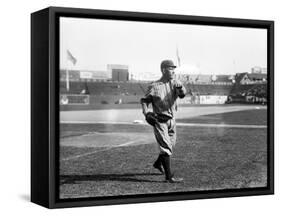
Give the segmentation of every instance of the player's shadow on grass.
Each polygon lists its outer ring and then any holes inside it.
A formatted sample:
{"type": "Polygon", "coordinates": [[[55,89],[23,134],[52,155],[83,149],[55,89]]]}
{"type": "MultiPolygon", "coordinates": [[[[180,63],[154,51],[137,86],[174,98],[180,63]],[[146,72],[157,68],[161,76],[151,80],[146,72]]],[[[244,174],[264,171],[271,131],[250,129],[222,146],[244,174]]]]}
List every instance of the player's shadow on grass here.
{"type": "Polygon", "coordinates": [[[60,184],[74,184],[78,182],[85,181],[116,181],[135,182],[152,182],[150,183],[156,182],[160,182],[162,181],[158,181],[146,179],[141,179],[137,177],[146,176],[151,176],[160,175],[162,174],[150,173],[126,173],[124,174],[107,174],[87,175],[61,175],[60,178],[60,184]]]}

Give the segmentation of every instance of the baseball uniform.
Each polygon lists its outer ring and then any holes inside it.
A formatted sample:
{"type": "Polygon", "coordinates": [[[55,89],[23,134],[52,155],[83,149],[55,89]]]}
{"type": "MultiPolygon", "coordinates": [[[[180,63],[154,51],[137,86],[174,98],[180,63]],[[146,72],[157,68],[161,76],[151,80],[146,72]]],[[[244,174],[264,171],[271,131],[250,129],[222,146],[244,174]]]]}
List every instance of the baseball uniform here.
{"type": "Polygon", "coordinates": [[[153,112],[162,119],[158,121],[158,122],[154,127],[154,132],[157,142],[159,146],[160,153],[166,153],[169,155],[171,155],[173,151],[173,147],[176,142],[176,129],[175,114],[177,110],[177,103],[176,101],[178,97],[184,97],[186,90],[179,81],[173,80],[166,82],[160,79],[161,80],[151,83],[144,98],[140,102],[148,104],[146,105],[152,104],[153,112]],[[181,85],[182,87],[181,91],[176,91],[176,84],[181,85]]]}

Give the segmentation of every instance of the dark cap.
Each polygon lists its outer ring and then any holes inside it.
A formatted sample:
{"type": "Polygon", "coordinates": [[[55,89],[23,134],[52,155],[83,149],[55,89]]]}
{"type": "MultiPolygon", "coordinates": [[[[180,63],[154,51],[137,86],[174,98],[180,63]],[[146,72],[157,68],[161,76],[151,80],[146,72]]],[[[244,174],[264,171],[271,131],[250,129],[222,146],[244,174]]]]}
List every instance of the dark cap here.
{"type": "Polygon", "coordinates": [[[172,67],[176,68],[176,65],[174,64],[172,60],[166,60],[162,61],[160,66],[162,70],[162,68],[164,68],[168,67],[172,67]]]}

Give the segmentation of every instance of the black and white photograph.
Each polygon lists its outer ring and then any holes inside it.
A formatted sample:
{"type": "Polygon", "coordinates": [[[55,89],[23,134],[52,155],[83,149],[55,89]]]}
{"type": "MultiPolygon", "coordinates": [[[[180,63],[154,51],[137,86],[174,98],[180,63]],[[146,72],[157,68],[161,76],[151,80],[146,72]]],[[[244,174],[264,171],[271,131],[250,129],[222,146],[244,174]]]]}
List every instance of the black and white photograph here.
{"type": "Polygon", "coordinates": [[[139,195],[168,194],[188,192],[235,190],[254,188],[264,188],[268,186],[268,61],[268,29],[259,28],[151,22],[69,17],[59,18],[59,148],[59,199],[91,198],[139,195]]]}
{"type": "Polygon", "coordinates": [[[280,210],[281,188],[280,149],[281,134],[278,129],[281,124],[281,105],[279,94],[281,90],[280,55],[281,16],[279,1],[211,0],[172,0],[150,1],[109,0],[57,1],[35,0],[25,1],[13,0],[3,2],[1,9],[1,57],[2,61],[1,110],[2,133],[1,172],[1,215],[54,216],[100,215],[129,216],[160,215],[233,216],[252,215],[257,216],[276,215],[280,210]]]}

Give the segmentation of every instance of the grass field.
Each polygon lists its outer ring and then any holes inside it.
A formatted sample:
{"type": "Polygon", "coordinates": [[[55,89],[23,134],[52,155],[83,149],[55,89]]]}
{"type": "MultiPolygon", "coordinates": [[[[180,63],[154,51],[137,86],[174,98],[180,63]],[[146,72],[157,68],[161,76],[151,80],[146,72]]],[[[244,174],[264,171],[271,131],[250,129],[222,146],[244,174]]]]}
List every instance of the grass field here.
{"type": "MultiPolygon", "coordinates": [[[[69,198],[92,197],[123,195],[192,191],[257,187],[264,187],[267,183],[267,128],[246,128],[203,127],[177,126],[177,132],[178,136],[177,143],[172,160],[172,168],[176,175],[184,178],[184,182],[176,184],[164,183],[164,176],[151,166],[158,154],[158,149],[153,136],[151,127],[147,125],[105,124],[61,124],[60,143],[60,198],[69,198]]],[[[266,109],[254,109],[220,114],[204,115],[180,119],[179,122],[205,123],[219,124],[266,125],[266,109]]]]}
{"type": "Polygon", "coordinates": [[[227,124],[232,124],[253,125],[267,125],[267,118],[266,111],[268,110],[263,110],[255,109],[253,110],[247,110],[231,112],[217,114],[209,115],[202,115],[190,118],[180,119],[176,122],[197,123],[201,123],[218,124],[226,123],[227,124]]]}

